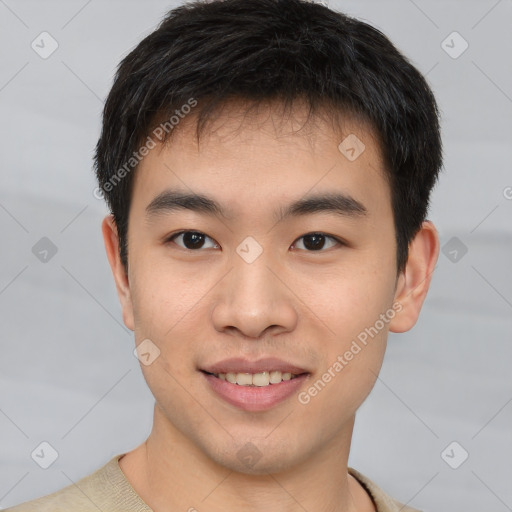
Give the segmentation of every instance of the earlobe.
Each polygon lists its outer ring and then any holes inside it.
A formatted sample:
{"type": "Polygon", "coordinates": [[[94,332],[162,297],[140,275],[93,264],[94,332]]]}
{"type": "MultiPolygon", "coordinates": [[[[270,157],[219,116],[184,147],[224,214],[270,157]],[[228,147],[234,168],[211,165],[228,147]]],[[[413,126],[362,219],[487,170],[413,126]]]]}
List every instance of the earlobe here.
{"type": "Polygon", "coordinates": [[[395,302],[400,304],[399,312],[390,323],[390,332],[404,332],[410,330],[416,323],[422,306],[427,294],[439,253],[439,237],[436,229],[431,221],[424,221],[420,229],[410,244],[408,258],[405,270],[399,275],[395,295],[395,302]]]}
{"type": "Polygon", "coordinates": [[[124,266],[121,261],[119,249],[119,241],[117,229],[113,216],[110,214],[105,217],[102,222],[102,232],[108,260],[112,271],[116,286],[118,296],[121,304],[124,324],[131,330],[134,331],[133,311],[133,307],[130,287],[128,278],[124,266]]]}

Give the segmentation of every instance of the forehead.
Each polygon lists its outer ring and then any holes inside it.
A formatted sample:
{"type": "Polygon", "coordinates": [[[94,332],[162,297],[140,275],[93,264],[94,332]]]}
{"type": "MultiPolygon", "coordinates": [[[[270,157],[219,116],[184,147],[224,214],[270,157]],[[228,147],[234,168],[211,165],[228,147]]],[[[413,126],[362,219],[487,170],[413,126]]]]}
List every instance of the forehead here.
{"type": "MultiPolygon", "coordinates": [[[[258,145],[258,141],[266,145],[288,147],[295,146],[295,150],[304,151],[318,151],[322,145],[328,144],[338,146],[344,139],[358,135],[368,147],[367,155],[371,152],[373,160],[382,160],[381,150],[375,130],[359,116],[335,110],[326,105],[318,106],[313,113],[304,101],[299,99],[289,106],[275,100],[267,100],[259,103],[236,99],[224,103],[216,107],[202,124],[200,134],[197,133],[198,112],[194,111],[180,119],[178,124],[172,129],[167,146],[172,145],[199,152],[207,147],[211,151],[213,145],[224,145],[236,139],[236,144],[243,142],[247,145],[258,145]]],[[[350,159],[355,155],[346,154],[350,159]]]]}
{"type": "Polygon", "coordinates": [[[309,193],[325,194],[340,192],[355,204],[363,204],[362,198],[369,204],[368,211],[390,206],[390,192],[378,141],[367,124],[349,116],[334,124],[330,117],[308,116],[308,108],[295,107],[293,111],[283,114],[283,109],[271,104],[264,105],[250,111],[238,102],[227,105],[206,124],[198,139],[196,137],[197,115],[191,114],[182,119],[165,145],[158,143],[141,162],[135,174],[133,202],[150,212],[158,201],[157,196],[170,189],[178,193],[219,199],[212,209],[221,209],[224,216],[235,216],[254,203],[260,209],[268,204],[274,218],[289,212],[290,208],[284,210],[278,206],[292,198],[304,197],[309,193]]]}

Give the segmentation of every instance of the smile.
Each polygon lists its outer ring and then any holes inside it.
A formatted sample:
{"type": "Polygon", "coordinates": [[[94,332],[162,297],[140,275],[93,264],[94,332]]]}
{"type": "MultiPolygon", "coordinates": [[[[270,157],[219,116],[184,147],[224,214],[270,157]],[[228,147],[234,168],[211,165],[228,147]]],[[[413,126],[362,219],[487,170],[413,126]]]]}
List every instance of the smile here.
{"type": "Polygon", "coordinates": [[[243,372],[233,373],[235,372],[225,373],[211,374],[220,379],[228,382],[232,384],[236,384],[240,386],[248,386],[263,387],[276,384],[296,378],[299,374],[293,374],[289,372],[283,372],[276,370],[271,371],[265,371],[257,373],[249,373],[243,372]]]}
{"type": "Polygon", "coordinates": [[[238,409],[250,412],[257,412],[269,410],[299,392],[310,373],[293,374],[291,372],[269,371],[258,372],[254,374],[242,372],[238,373],[233,372],[217,374],[201,371],[209,388],[215,395],[238,409]]]}

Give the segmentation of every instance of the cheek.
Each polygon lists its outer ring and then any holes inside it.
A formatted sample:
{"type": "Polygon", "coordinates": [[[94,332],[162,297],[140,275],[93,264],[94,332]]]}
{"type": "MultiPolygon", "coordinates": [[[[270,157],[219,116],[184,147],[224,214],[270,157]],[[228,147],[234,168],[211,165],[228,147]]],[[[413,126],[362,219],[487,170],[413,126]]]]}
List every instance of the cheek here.
{"type": "Polygon", "coordinates": [[[139,287],[135,282],[133,298],[135,323],[135,337],[137,345],[150,339],[149,345],[157,356],[150,365],[145,365],[141,358],[141,369],[148,386],[158,401],[165,400],[173,402],[183,394],[182,386],[191,379],[194,343],[190,342],[201,337],[200,325],[204,325],[197,318],[201,295],[199,289],[194,291],[194,287],[177,279],[165,278],[160,271],[153,275],[149,268],[138,274],[139,287]]]}
{"type": "Polygon", "coordinates": [[[158,339],[164,339],[179,331],[182,323],[188,321],[189,314],[193,316],[195,310],[206,290],[206,283],[202,280],[181,275],[170,267],[166,268],[161,264],[152,263],[148,261],[136,269],[136,276],[131,284],[134,313],[137,329],[142,335],[149,337],[153,336],[158,339]]]}
{"type": "Polygon", "coordinates": [[[320,414],[342,414],[355,411],[371,391],[383,361],[386,346],[389,324],[395,313],[392,308],[393,290],[389,278],[384,279],[377,272],[355,273],[349,275],[329,279],[329,285],[322,291],[311,294],[309,298],[324,327],[321,339],[322,365],[303,401],[316,402],[320,414]],[[338,404],[343,404],[343,410],[335,409],[338,404]]]}
{"type": "Polygon", "coordinates": [[[305,421],[315,428],[318,418],[329,418],[329,422],[325,424],[323,435],[328,436],[335,435],[340,425],[346,424],[365,400],[373,388],[382,364],[386,347],[387,327],[381,330],[374,331],[367,327],[359,328],[364,322],[356,326],[352,325],[347,329],[347,333],[333,340],[331,344],[325,349],[322,366],[316,374],[312,376],[308,385],[298,396],[298,400],[306,409],[305,421]],[[349,330],[357,334],[353,336],[348,335],[349,330]]]}
{"type": "Polygon", "coordinates": [[[302,285],[307,291],[304,302],[318,318],[322,320],[331,337],[337,340],[336,345],[340,350],[347,341],[357,337],[359,333],[372,326],[379,320],[381,314],[386,312],[391,306],[394,294],[394,281],[391,275],[383,270],[363,270],[352,267],[310,279],[302,285]]]}

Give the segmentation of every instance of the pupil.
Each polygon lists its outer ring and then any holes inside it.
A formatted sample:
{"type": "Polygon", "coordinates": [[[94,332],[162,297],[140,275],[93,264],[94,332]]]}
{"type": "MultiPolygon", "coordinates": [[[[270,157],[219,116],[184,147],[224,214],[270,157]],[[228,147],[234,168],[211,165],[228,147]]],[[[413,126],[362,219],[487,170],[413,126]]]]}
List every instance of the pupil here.
{"type": "Polygon", "coordinates": [[[307,235],[304,239],[304,244],[306,248],[311,249],[321,249],[324,245],[325,241],[325,237],[323,235],[319,234],[314,234],[310,235],[307,235]],[[307,243],[308,240],[317,240],[312,243],[307,243]]]}
{"type": "Polygon", "coordinates": [[[188,232],[183,235],[183,241],[187,248],[197,248],[202,246],[204,242],[203,235],[199,233],[193,232],[188,232]]]}

